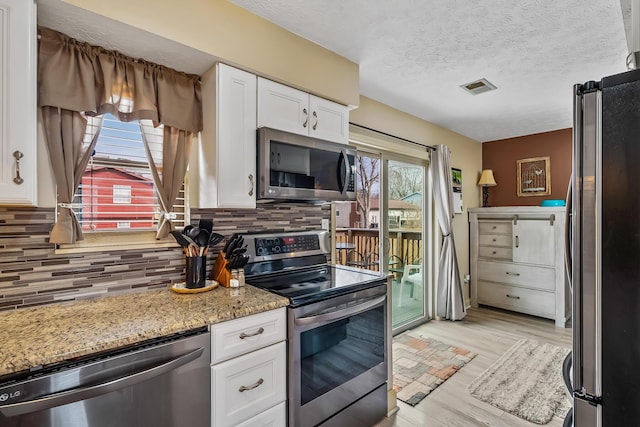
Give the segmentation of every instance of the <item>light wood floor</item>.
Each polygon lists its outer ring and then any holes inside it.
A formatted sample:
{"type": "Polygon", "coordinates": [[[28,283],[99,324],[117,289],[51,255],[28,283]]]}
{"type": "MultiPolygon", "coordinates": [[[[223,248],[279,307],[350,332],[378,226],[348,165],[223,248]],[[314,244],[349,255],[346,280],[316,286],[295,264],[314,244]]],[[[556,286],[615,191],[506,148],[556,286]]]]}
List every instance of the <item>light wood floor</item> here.
{"type": "MultiPolygon", "coordinates": [[[[524,337],[543,342],[547,342],[566,347],[571,347],[571,328],[556,328],[553,321],[510,312],[485,308],[469,309],[465,320],[454,322],[433,320],[414,329],[415,331],[450,344],[465,348],[478,354],[474,359],[414,407],[398,401],[399,411],[377,424],[376,427],[435,427],[474,426],[519,427],[533,427],[539,425],[530,423],[472,397],[467,390],[467,386],[516,342],[524,337]]],[[[556,417],[546,426],[553,427],[562,427],[562,419],[556,417]]]]}

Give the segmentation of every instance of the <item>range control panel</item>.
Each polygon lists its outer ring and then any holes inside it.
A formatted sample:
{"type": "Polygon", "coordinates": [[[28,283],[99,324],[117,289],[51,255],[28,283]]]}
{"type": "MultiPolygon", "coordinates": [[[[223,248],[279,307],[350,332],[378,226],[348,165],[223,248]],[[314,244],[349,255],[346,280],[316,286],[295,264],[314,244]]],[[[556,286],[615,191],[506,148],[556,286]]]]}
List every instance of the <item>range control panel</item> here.
{"type": "Polygon", "coordinates": [[[255,241],[255,251],[258,256],[262,256],[300,252],[319,250],[320,248],[319,236],[315,233],[310,235],[284,236],[275,237],[257,238],[255,241]]]}
{"type": "Polygon", "coordinates": [[[250,257],[249,263],[282,259],[304,257],[315,255],[329,255],[331,251],[330,246],[330,236],[328,230],[307,230],[309,231],[291,232],[282,232],[249,234],[243,235],[245,243],[247,244],[247,253],[250,257]]]}

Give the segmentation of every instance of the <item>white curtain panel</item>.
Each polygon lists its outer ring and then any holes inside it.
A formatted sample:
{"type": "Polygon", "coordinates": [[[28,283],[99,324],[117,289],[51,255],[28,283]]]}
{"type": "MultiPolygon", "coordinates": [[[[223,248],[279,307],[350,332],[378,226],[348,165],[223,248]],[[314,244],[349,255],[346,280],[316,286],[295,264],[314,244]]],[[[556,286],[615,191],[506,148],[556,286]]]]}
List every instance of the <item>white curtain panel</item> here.
{"type": "Polygon", "coordinates": [[[466,314],[461,278],[459,271],[452,227],[452,221],[454,213],[453,204],[452,171],[451,173],[450,159],[451,151],[446,145],[437,145],[435,154],[432,158],[431,170],[433,179],[434,191],[434,198],[436,209],[436,215],[443,238],[438,265],[436,284],[436,316],[450,320],[462,320],[466,314]]]}

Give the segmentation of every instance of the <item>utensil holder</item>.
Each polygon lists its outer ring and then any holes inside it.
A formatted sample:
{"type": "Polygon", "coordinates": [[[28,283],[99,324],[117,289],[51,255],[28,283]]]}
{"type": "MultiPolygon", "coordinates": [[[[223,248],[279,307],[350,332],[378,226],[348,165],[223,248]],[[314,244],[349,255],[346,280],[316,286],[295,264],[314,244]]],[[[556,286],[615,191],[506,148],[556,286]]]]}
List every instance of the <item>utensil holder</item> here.
{"type": "Polygon", "coordinates": [[[206,256],[190,256],[186,257],[185,280],[185,284],[186,288],[191,289],[201,288],[206,286],[206,256]]]}
{"type": "Polygon", "coordinates": [[[214,265],[211,271],[210,275],[210,279],[215,280],[222,286],[226,287],[230,287],[230,283],[231,273],[226,267],[228,265],[228,261],[225,256],[224,252],[220,252],[217,257],[214,265]]]}

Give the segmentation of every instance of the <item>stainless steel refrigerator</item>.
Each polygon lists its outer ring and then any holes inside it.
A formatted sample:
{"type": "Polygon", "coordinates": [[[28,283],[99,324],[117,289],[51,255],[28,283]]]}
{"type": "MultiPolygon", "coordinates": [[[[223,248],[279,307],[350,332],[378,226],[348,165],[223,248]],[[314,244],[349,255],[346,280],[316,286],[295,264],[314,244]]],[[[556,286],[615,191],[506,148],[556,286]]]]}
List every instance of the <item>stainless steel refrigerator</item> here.
{"type": "Polygon", "coordinates": [[[569,241],[571,278],[573,295],[573,351],[572,368],[573,422],[576,427],[601,427],[640,426],[640,69],[604,78],[598,82],[574,85],[573,189],[568,207],[573,219],[569,241]]]}

